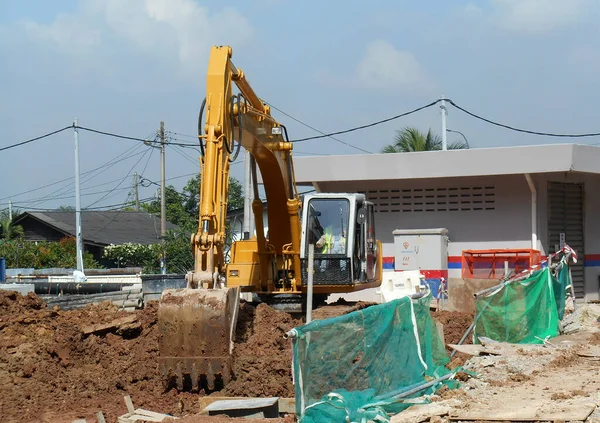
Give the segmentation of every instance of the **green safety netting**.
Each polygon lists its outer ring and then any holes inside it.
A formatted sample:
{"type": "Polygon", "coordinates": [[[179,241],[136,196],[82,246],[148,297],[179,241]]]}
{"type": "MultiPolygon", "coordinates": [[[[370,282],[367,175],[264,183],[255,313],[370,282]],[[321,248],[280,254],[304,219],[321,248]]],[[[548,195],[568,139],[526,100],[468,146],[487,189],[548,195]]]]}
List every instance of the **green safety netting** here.
{"type": "Polygon", "coordinates": [[[324,320],[315,321],[290,331],[293,342],[293,363],[297,414],[304,423],[330,422],[388,421],[388,416],[410,406],[406,399],[433,392],[444,383],[451,387],[457,386],[457,382],[450,380],[453,373],[443,366],[450,361],[429,310],[431,294],[418,299],[403,298],[376,305],[341,316],[324,320]],[[429,381],[431,386],[422,388],[429,381]]]}
{"type": "Polygon", "coordinates": [[[533,273],[525,279],[506,282],[491,292],[477,297],[474,336],[475,343],[479,343],[479,337],[485,337],[497,341],[513,343],[538,344],[559,334],[559,322],[564,316],[566,301],[566,294],[571,284],[569,268],[566,260],[562,260],[556,267],[550,268],[546,267],[533,273]]]}

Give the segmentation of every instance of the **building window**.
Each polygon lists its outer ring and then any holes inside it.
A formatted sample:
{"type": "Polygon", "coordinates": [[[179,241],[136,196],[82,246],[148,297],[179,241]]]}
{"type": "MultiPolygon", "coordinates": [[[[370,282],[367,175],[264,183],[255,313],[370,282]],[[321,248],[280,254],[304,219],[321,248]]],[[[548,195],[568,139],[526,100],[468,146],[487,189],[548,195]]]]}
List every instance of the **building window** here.
{"type": "Polygon", "coordinates": [[[472,212],[491,211],[495,210],[495,187],[491,185],[483,185],[479,186],[466,186],[452,187],[376,190],[360,191],[367,196],[368,200],[374,203],[376,213],[397,212],[417,212],[460,212],[467,211],[472,212]]]}

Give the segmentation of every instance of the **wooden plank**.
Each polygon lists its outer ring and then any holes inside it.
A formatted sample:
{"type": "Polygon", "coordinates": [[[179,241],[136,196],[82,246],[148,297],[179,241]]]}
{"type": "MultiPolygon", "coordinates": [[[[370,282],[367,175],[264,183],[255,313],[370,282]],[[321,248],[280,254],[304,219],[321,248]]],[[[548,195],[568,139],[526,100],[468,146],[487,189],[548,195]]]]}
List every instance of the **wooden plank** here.
{"type": "Polygon", "coordinates": [[[278,403],[279,397],[272,397],[270,398],[253,398],[235,399],[231,399],[216,401],[206,407],[205,410],[210,411],[215,411],[237,409],[254,409],[266,407],[270,407],[278,403]]]}
{"type": "Polygon", "coordinates": [[[455,350],[460,353],[462,353],[473,356],[477,356],[481,354],[481,353],[485,348],[484,346],[480,345],[466,345],[448,344],[449,347],[455,350]]]}
{"type": "Polygon", "coordinates": [[[72,423],[86,423],[88,422],[84,419],[76,419],[78,420],[73,420],[72,423]]]}
{"type": "Polygon", "coordinates": [[[205,407],[203,411],[211,415],[223,414],[232,417],[261,418],[271,418],[279,416],[279,412],[278,397],[272,397],[268,398],[257,398],[231,399],[216,401],[205,407]]]}
{"type": "Polygon", "coordinates": [[[526,408],[512,409],[503,408],[498,410],[476,410],[459,412],[458,414],[449,416],[450,420],[471,421],[501,421],[530,422],[543,421],[585,421],[596,408],[596,403],[578,404],[564,404],[556,403],[551,406],[527,407],[526,408]]]}
{"type": "MultiPolygon", "coordinates": [[[[244,400],[249,398],[247,397],[236,397],[214,396],[210,396],[206,397],[202,397],[198,399],[200,414],[208,414],[208,411],[205,411],[205,408],[209,405],[217,401],[226,400],[244,400]]],[[[279,397],[279,413],[292,414],[296,414],[296,402],[294,398],[279,397]]]]}
{"type": "Polygon", "coordinates": [[[108,323],[102,324],[93,325],[82,328],[82,333],[86,335],[120,327],[124,325],[133,323],[137,321],[137,316],[133,315],[129,315],[131,316],[127,316],[120,318],[116,319],[108,323]]]}
{"type": "Polygon", "coordinates": [[[99,423],[106,423],[106,421],[102,412],[100,410],[96,415],[98,422],[99,423]]]}
{"type": "Polygon", "coordinates": [[[161,421],[165,418],[170,416],[163,413],[159,413],[148,410],[142,409],[135,409],[135,414],[142,416],[153,418],[162,419],[156,421],[161,421]]]}
{"type": "Polygon", "coordinates": [[[131,398],[129,395],[127,395],[123,397],[128,411],[130,413],[134,413],[135,411],[131,398]]]}

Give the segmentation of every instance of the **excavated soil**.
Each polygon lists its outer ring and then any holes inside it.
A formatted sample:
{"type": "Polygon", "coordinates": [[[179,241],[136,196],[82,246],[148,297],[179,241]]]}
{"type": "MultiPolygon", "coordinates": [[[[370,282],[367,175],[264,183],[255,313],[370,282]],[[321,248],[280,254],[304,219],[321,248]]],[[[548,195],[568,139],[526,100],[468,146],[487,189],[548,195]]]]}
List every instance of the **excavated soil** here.
{"type": "MultiPolygon", "coordinates": [[[[24,297],[14,292],[0,292],[0,408],[4,421],[13,422],[69,422],[77,418],[85,418],[92,422],[97,411],[102,411],[108,421],[116,421],[117,417],[127,412],[123,399],[123,395],[130,395],[135,406],[176,416],[192,414],[199,412],[197,397],[205,393],[179,393],[175,390],[164,391],[158,368],[158,347],[157,302],[148,302],[145,309],[130,313],[117,311],[116,307],[107,303],[92,305],[80,310],[63,311],[47,308],[43,300],[32,294],[24,297]],[[92,326],[111,322],[127,316],[135,316],[136,321],[116,329],[84,335],[84,330],[92,326]]],[[[234,380],[215,396],[271,396],[294,397],[291,370],[291,342],[282,338],[285,332],[301,323],[289,315],[262,304],[256,307],[242,302],[236,336],[236,346],[234,350],[234,380]]]]}
{"type": "MultiPolygon", "coordinates": [[[[205,393],[179,393],[175,390],[164,391],[161,377],[158,370],[158,347],[157,302],[149,302],[144,309],[133,313],[119,312],[115,306],[107,303],[91,305],[84,309],[67,311],[47,308],[45,302],[33,294],[22,296],[15,292],[0,292],[0,408],[4,422],[69,422],[78,418],[86,418],[88,422],[95,421],[95,413],[101,410],[109,423],[127,412],[123,399],[123,395],[130,395],[135,406],[176,416],[199,413],[198,396],[205,393]],[[127,316],[135,316],[135,321],[114,329],[88,334],[83,333],[91,326],[112,322],[127,316]]],[[[294,397],[291,369],[291,342],[283,338],[284,333],[303,322],[263,304],[255,307],[247,303],[241,303],[234,348],[234,379],[221,391],[212,394],[220,396],[264,397],[269,396],[294,397]]],[[[444,324],[446,343],[457,342],[471,322],[471,315],[459,313],[437,312],[433,316],[444,324]]],[[[319,319],[337,316],[370,306],[370,303],[344,303],[338,302],[315,311],[312,318],[319,319]]]]}
{"type": "Polygon", "coordinates": [[[214,394],[221,396],[265,397],[269,396],[294,397],[294,388],[292,383],[291,360],[291,341],[284,339],[283,334],[302,323],[286,313],[278,311],[264,304],[260,304],[255,308],[247,303],[241,305],[236,334],[236,346],[234,350],[234,372],[235,380],[231,382],[221,391],[214,394]]]}
{"type": "MultiPolygon", "coordinates": [[[[473,315],[469,313],[445,311],[432,311],[431,314],[434,319],[443,325],[444,329],[444,340],[446,344],[457,344],[465,333],[473,321],[473,315]]],[[[472,338],[470,335],[464,342],[464,344],[470,344],[472,338]]]]}
{"type": "Polygon", "coordinates": [[[106,323],[131,314],[117,311],[116,307],[107,303],[90,306],[82,310],[63,311],[46,308],[45,303],[33,294],[23,297],[13,292],[0,292],[0,407],[4,421],[71,421],[75,418],[86,418],[90,421],[97,411],[102,411],[108,421],[116,421],[117,417],[127,412],[123,399],[123,395],[131,395],[135,406],[174,414],[198,411],[194,394],[171,392],[164,393],[157,367],[158,349],[158,333],[156,323],[156,305],[151,303],[143,310],[136,312],[137,322],[113,333],[83,334],[83,329],[92,325],[106,323]]]}

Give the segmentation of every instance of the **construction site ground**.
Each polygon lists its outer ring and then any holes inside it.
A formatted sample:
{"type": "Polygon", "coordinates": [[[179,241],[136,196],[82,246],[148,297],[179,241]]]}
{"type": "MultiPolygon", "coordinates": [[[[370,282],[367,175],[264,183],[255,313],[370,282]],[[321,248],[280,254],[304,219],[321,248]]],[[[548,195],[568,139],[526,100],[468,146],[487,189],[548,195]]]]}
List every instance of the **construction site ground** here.
{"type": "MultiPolygon", "coordinates": [[[[101,411],[109,423],[128,412],[122,397],[129,394],[136,407],[177,416],[180,423],[209,422],[218,423],[242,420],[220,416],[210,417],[200,415],[199,397],[206,396],[206,392],[180,393],[174,390],[164,391],[157,366],[158,352],[157,303],[149,302],[143,310],[127,313],[109,304],[92,305],[84,309],[67,311],[48,309],[41,299],[32,294],[24,297],[12,292],[0,292],[0,420],[4,422],[70,422],[80,418],[94,423],[96,412],[101,411]]],[[[580,307],[565,319],[565,330],[570,333],[535,346],[491,345],[479,357],[458,353],[448,367],[462,366],[476,374],[458,373],[463,386],[456,390],[440,390],[430,405],[420,405],[417,412],[411,409],[394,417],[395,421],[430,421],[434,423],[461,417],[483,421],[495,416],[500,420],[509,421],[498,412],[514,412],[514,422],[528,413],[542,417],[548,415],[561,417],[553,420],[577,420],[575,410],[591,410],[586,420],[600,422],[600,353],[599,305],[590,304],[580,307]]],[[[210,395],[233,397],[293,397],[290,341],[284,339],[283,334],[302,321],[262,304],[257,307],[242,302],[236,335],[234,380],[221,391],[210,395]]],[[[472,313],[432,312],[433,317],[444,325],[444,337],[447,344],[457,343],[472,321],[472,313]]],[[[340,315],[370,305],[365,303],[346,303],[342,301],[314,311],[313,318],[320,319],[340,315]]],[[[261,421],[292,422],[296,417],[289,415],[261,421]]]]}

